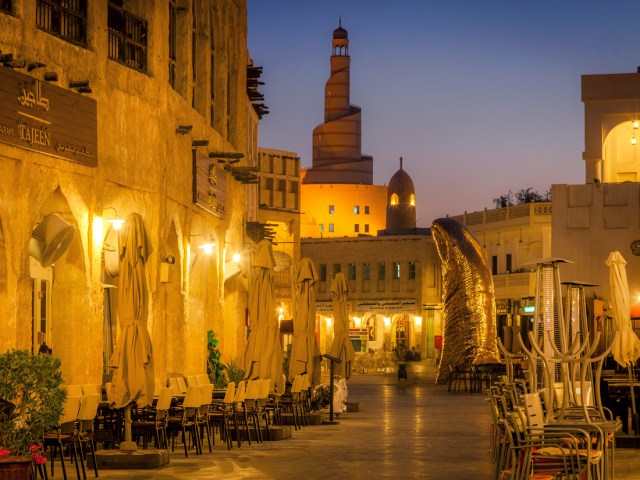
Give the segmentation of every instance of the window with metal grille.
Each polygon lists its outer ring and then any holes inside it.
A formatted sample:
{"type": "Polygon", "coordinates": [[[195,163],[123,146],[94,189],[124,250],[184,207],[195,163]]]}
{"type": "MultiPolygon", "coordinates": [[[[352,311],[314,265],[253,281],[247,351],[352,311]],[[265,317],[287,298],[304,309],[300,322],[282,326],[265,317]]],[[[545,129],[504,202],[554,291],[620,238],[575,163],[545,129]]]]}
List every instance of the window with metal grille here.
{"type": "Polygon", "coordinates": [[[325,283],[327,275],[327,271],[326,264],[320,264],[319,267],[319,273],[320,281],[325,283]]]}
{"type": "Polygon", "coordinates": [[[128,12],[118,5],[111,2],[108,5],[108,54],[109,58],[139,71],[146,72],[147,68],[147,33],[148,27],[146,21],[128,12]]]}
{"type": "Polygon", "coordinates": [[[340,273],[341,269],[341,265],[339,264],[334,264],[333,267],[333,276],[335,277],[337,273],[340,273]]]}
{"type": "Polygon", "coordinates": [[[176,40],[177,34],[176,16],[177,12],[177,8],[175,0],[169,0],[169,61],[168,65],[169,73],[169,83],[175,90],[176,82],[176,70],[177,48],[176,40]]]}
{"type": "MultiPolygon", "coordinates": [[[[49,33],[60,37],[72,43],[84,46],[86,42],[87,8],[87,0],[36,0],[36,24],[38,28],[49,33]]],[[[10,12],[12,1],[0,0],[2,7],[7,7],[10,12]]]]}
{"type": "Polygon", "coordinates": [[[362,272],[363,280],[370,280],[370,263],[363,263],[362,268],[362,272]]]}
{"type": "Polygon", "coordinates": [[[355,280],[356,278],[356,266],[354,263],[350,263],[349,265],[348,263],[348,279],[351,280],[355,280]]]}
{"type": "Polygon", "coordinates": [[[393,265],[393,279],[399,279],[400,277],[400,263],[398,262],[394,262],[393,265]]]}
{"type": "Polygon", "coordinates": [[[408,264],[408,271],[407,276],[408,274],[408,279],[415,279],[416,275],[416,266],[415,262],[411,261],[409,261],[408,264]]]}
{"type": "Polygon", "coordinates": [[[385,264],[384,262],[380,262],[379,264],[378,262],[378,280],[384,280],[385,278],[385,264]]]}
{"type": "Polygon", "coordinates": [[[12,1],[10,0],[0,0],[0,11],[8,13],[12,13],[12,1]]]}

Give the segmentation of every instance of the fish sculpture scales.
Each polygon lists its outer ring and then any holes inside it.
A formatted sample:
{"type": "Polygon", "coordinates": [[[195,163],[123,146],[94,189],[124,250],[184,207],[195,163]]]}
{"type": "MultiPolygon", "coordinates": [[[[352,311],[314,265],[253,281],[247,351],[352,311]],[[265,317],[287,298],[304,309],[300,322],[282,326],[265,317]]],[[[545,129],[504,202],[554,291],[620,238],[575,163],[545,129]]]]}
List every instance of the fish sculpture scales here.
{"type": "Polygon", "coordinates": [[[432,231],[442,266],[443,316],[443,346],[436,383],[445,383],[449,374],[449,366],[461,366],[467,364],[499,363],[499,355],[496,337],[496,310],[493,280],[487,261],[486,252],[468,229],[460,222],[452,218],[439,218],[433,222],[432,231]]]}

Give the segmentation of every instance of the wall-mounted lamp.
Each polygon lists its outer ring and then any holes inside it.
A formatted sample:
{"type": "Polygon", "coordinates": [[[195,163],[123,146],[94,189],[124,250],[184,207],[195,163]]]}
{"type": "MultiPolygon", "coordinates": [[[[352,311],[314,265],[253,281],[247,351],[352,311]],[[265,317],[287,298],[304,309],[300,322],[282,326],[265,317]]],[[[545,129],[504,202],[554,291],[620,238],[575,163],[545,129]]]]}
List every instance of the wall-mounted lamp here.
{"type": "Polygon", "coordinates": [[[242,257],[240,253],[234,253],[232,256],[232,261],[235,263],[240,263],[242,257]]]}
{"type": "Polygon", "coordinates": [[[201,146],[208,146],[209,142],[208,140],[204,139],[194,139],[196,140],[192,140],[192,146],[196,147],[201,146]]]}
{"type": "Polygon", "coordinates": [[[199,246],[198,248],[203,250],[205,254],[209,255],[213,253],[213,249],[216,245],[215,243],[209,242],[199,246]]]}
{"type": "Polygon", "coordinates": [[[391,319],[392,318],[384,316],[386,317],[383,317],[383,320],[385,327],[389,327],[391,324],[391,319]]]}
{"type": "Polygon", "coordinates": [[[421,316],[415,316],[414,319],[416,327],[420,327],[422,326],[422,322],[423,320],[421,316]]]}
{"type": "Polygon", "coordinates": [[[500,241],[500,232],[498,232],[498,238],[496,246],[501,246],[500,241]]]}
{"type": "Polygon", "coordinates": [[[56,72],[45,72],[44,76],[44,80],[46,81],[53,82],[57,82],[58,80],[58,76],[56,72]]]}
{"type": "Polygon", "coordinates": [[[360,328],[361,324],[361,317],[355,316],[353,318],[354,324],[356,328],[360,328]]]}
{"type": "Polygon", "coordinates": [[[163,262],[168,264],[171,265],[175,264],[175,257],[171,255],[168,255],[168,256],[164,258],[163,262]]]}
{"type": "Polygon", "coordinates": [[[103,215],[105,210],[112,210],[116,213],[115,214],[114,218],[110,219],[106,219],[105,221],[111,224],[114,229],[115,230],[119,230],[125,222],[125,220],[119,217],[117,210],[113,207],[105,207],[103,210],[103,215]]]}
{"type": "Polygon", "coordinates": [[[176,133],[179,134],[183,135],[188,133],[192,130],[193,126],[191,125],[178,125],[176,129],[176,133]]]}

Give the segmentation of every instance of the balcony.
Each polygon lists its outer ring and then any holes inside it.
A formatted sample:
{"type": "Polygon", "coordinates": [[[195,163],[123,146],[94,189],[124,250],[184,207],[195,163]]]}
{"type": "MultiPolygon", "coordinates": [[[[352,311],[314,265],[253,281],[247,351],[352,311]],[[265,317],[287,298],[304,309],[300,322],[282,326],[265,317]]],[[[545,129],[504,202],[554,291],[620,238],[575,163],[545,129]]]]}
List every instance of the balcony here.
{"type": "Polygon", "coordinates": [[[496,299],[535,297],[535,272],[523,272],[521,273],[510,273],[493,275],[493,279],[496,299]]]}
{"type": "Polygon", "coordinates": [[[552,206],[552,202],[539,202],[537,203],[530,203],[500,208],[461,214],[453,217],[454,218],[467,226],[485,225],[488,227],[503,227],[506,225],[526,225],[551,222],[552,206]]]}

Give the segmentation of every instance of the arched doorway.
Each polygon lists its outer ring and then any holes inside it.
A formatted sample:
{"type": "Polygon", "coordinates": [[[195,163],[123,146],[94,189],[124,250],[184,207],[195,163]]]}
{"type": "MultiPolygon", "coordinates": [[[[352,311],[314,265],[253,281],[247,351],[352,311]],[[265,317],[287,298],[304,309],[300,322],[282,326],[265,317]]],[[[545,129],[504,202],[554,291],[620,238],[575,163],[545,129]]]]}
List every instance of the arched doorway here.
{"type": "Polygon", "coordinates": [[[100,328],[91,304],[91,293],[87,276],[82,238],[78,225],[67,200],[58,187],[42,206],[37,216],[30,242],[30,274],[32,289],[31,349],[35,353],[44,342],[54,353],[61,358],[66,381],[71,381],[74,377],[87,378],[95,376],[95,372],[89,370],[99,363],[100,348],[88,340],[95,337],[94,327],[100,328]],[[52,258],[48,255],[52,250],[58,251],[52,258]]]}
{"type": "Polygon", "coordinates": [[[640,123],[637,121],[625,121],[615,126],[607,135],[603,144],[602,181],[606,183],[611,182],[637,182],[640,177],[640,123]]]}

